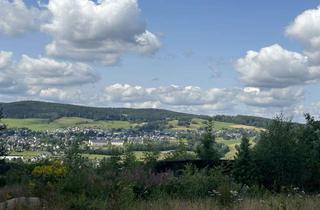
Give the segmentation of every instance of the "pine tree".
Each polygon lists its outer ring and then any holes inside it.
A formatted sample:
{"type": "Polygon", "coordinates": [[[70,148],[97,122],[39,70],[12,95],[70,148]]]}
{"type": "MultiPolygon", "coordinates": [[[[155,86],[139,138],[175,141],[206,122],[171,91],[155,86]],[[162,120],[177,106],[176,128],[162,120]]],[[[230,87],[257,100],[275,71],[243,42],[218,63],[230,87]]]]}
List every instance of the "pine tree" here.
{"type": "Polygon", "coordinates": [[[247,137],[243,137],[241,141],[240,147],[235,148],[237,149],[233,171],[233,175],[235,179],[238,183],[242,183],[244,185],[249,185],[253,183],[254,171],[254,166],[251,153],[249,140],[247,137]]]}
{"type": "Polygon", "coordinates": [[[211,119],[209,119],[206,126],[206,131],[203,137],[202,137],[200,145],[197,148],[196,152],[199,158],[203,160],[219,160],[221,157],[221,155],[218,150],[216,140],[215,142],[215,137],[213,134],[213,120],[211,119]]]}

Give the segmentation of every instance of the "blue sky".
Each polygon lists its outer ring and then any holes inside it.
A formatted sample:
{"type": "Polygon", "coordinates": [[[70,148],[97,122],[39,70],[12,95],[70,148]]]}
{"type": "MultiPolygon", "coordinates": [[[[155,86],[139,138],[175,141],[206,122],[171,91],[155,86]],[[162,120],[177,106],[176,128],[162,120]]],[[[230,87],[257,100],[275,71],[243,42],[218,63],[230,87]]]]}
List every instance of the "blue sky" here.
{"type": "Polygon", "coordinates": [[[164,108],[179,111],[213,115],[218,114],[249,114],[272,117],[281,111],[299,121],[305,111],[316,115],[320,104],[320,96],[318,92],[320,75],[320,63],[317,54],[320,47],[315,40],[320,36],[320,16],[319,1],[281,1],[227,0],[223,1],[203,0],[103,0],[94,3],[87,0],[56,0],[42,1],[41,6],[34,1],[12,0],[0,0],[0,101],[31,100],[41,100],[99,106],[164,108]],[[251,55],[246,53],[252,51],[251,55]]]}

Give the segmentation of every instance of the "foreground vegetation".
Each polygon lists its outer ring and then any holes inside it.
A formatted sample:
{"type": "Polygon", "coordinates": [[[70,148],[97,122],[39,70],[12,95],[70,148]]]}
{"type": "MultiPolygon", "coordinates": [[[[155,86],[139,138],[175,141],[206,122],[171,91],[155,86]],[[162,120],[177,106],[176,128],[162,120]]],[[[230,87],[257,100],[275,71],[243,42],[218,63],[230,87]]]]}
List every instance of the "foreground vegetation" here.
{"type": "MultiPolygon", "coordinates": [[[[213,121],[208,122],[206,130],[194,151],[197,160],[189,161],[190,153],[182,147],[167,153],[163,161],[159,162],[160,152],[144,150],[142,160],[137,160],[136,156],[129,149],[121,155],[116,155],[103,159],[97,164],[81,154],[81,140],[70,141],[70,146],[63,157],[34,163],[14,162],[1,161],[0,192],[0,201],[8,202],[12,199],[24,197],[35,197],[38,201],[38,205],[31,208],[26,202],[21,202],[25,209],[40,209],[42,205],[49,209],[148,209],[271,209],[318,209],[319,204],[318,194],[320,190],[320,122],[306,114],[306,125],[297,125],[287,121],[281,116],[275,119],[261,135],[255,145],[251,145],[250,140],[244,137],[236,150],[236,157],[234,161],[222,161],[223,154],[216,140],[212,135],[213,121]]],[[[5,155],[5,151],[1,149],[1,156],[5,155]]]]}
{"type": "Polygon", "coordinates": [[[281,195],[273,196],[275,195],[262,198],[246,198],[240,201],[235,203],[231,206],[223,206],[219,203],[213,199],[207,198],[208,199],[185,200],[167,200],[145,201],[134,203],[131,209],[136,210],[141,210],[145,209],[152,210],[161,210],[165,209],[170,210],[227,210],[281,210],[286,209],[291,210],[295,209],[300,210],[318,210],[320,205],[320,200],[318,196],[296,196],[281,195]]]}

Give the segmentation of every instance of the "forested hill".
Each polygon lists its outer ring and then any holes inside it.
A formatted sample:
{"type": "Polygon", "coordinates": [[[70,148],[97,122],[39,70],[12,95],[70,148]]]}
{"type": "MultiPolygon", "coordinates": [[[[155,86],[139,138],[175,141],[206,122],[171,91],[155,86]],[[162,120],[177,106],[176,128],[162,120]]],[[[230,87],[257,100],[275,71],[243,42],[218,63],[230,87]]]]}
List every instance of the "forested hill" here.
{"type": "Polygon", "coordinates": [[[143,109],[121,108],[106,108],[90,107],[66,104],[52,103],[47,102],[31,101],[23,101],[19,102],[5,103],[0,103],[3,109],[3,113],[4,117],[9,118],[38,118],[51,119],[53,120],[62,117],[78,117],[91,119],[96,120],[126,120],[131,121],[146,122],[170,119],[177,119],[186,120],[194,118],[209,118],[206,116],[181,113],[166,110],[156,109],[143,109]]]}
{"type": "MultiPolygon", "coordinates": [[[[7,118],[37,118],[50,119],[52,120],[63,117],[78,117],[96,120],[125,120],[139,122],[146,122],[170,119],[187,120],[194,118],[208,119],[210,117],[203,115],[198,115],[182,113],[159,109],[143,109],[121,108],[104,108],[80,106],[76,105],[54,103],[34,101],[20,101],[22,102],[0,103],[0,105],[3,109],[3,115],[7,118]]],[[[217,121],[234,123],[259,127],[265,127],[272,120],[265,118],[239,115],[235,116],[218,115],[213,118],[217,121]]]]}

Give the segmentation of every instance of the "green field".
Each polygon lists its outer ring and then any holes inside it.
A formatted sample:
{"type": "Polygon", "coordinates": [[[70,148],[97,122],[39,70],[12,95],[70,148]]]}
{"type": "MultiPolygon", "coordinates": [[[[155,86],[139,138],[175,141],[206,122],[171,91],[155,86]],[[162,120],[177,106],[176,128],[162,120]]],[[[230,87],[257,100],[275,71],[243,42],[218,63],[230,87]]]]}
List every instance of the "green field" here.
{"type": "Polygon", "coordinates": [[[26,159],[30,159],[34,157],[36,157],[42,154],[42,152],[40,151],[24,151],[20,152],[14,151],[12,152],[10,152],[9,155],[14,156],[20,156],[25,158],[26,159]]]}
{"type": "Polygon", "coordinates": [[[49,120],[45,119],[18,119],[8,118],[2,119],[2,123],[6,124],[9,128],[27,128],[36,131],[41,131],[52,130],[60,128],[76,127],[85,128],[99,128],[103,129],[122,128],[129,128],[137,126],[138,124],[131,123],[127,121],[96,121],[89,119],[73,117],[63,117],[50,122],[49,120]]]}
{"type": "MultiPolygon", "coordinates": [[[[176,130],[195,130],[206,127],[205,126],[205,124],[206,120],[201,119],[197,118],[193,118],[189,126],[184,126],[178,125],[178,120],[172,120],[168,122],[168,125],[171,129],[176,130]]],[[[215,121],[214,122],[214,128],[217,129],[221,129],[234,128],[232,127],[237,125],[236,124],[223,122],[215,121]]]]}
{"type": "MultiPolygon", "coordinates": [[[[10,128],[26,128],[30,129],[34,131],[44,131],[48,130],[51,131],[55,129],[62,128],[76,127],[83,128],[113,129],[121,128],[126,129],[132,128],[140,125],[136,123],[132,123],[128,121],[101,121],[103,120],[97,121],[93,120],[84,118],[72,117],[63,117],[50,122],[48,119],[40,119],[34,118],[22,119],[6,118],[2,119],[2,123],[6,124],[10,128]]],[[[175,130],[196,130],[205,127],[205,120],[197,118],[193,118],[189,126],[182,126],[178,125],[178,120],[173,120],[168,122],[168,128],[175,130]]],[[[237,127],[242,126],[237,124],[214,121],[214,129],[224,129],[237,127]]]]}
{"type": "MultiPolygon", "coordinates": [[[[225,139],[219,138],[216,140],[219,144],[220,143],[224,144],[228,146],[230,151],[225,155],[224,159],[228,159],[229,160],[234,159],[234,158],[236,154],[236,145],[240,145],[241,141],[241,139],[223,140],[225,139]]],[[[250,142],[251,146],[253,146],[255,144],[252,138],[251,137],[250,142]]]]}

